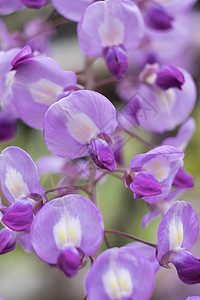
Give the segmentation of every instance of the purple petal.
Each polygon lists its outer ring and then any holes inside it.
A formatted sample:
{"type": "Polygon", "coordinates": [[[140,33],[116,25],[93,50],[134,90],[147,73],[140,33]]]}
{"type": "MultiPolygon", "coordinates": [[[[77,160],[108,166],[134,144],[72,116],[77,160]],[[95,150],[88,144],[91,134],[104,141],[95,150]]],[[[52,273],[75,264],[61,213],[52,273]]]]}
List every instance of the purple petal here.
{"type": "Polygon", "coordinates": [[[159,183],[156,179],[155,176],[150,173],[146,172],[142,172],[138,174],[130,185],[131,190],[139,196],[142,197],[148,196],[152,196],[157,195],[162,193],[162,190],[159,183]]]}
{"type": "Polygon", "coordinates": [[[33,221],[33,208],[31,204],[26,202],[23,200],[18,200],[18,201],[14,203],[9,207],[7,209],[2,219],[2,221],[6,226],[15,231],[25,231],[29,230],[33,221]]]}
{"type": "Polygon", "coordinates": [[[16,199],[21,198],[26,198],[32,193],[38,194],[44,197],[45,191],[40,185],[39,182],[39,174],[36,166],[31,157],[23,149],[16,147],[12,146],[7,148],[3,150],[0,156],[0,170],[1,184],[2,190],[7,199],[12,204],[16,199]]]}
{"type": "Polygon", "coordinates": [[[16,135],[17,129],[17,121],[16,117],[13,116],[11,112],[11,115],[8,109],[7,109],[0,112],[0,142],[6,141],[11,139],[16,135]]]}
{"type": "Polygon", "coordinates": [[[3,228],[0,232],[0,254],[2,254],[11,251],[16,248],[16,244],[17,246],[15,235],[13,231],[7,228],[3,228]]]}
{"type": "Polygon", "coordinates": [[[78,269],[81,263],[80,256],[80,255],[77,249],[71,245],[69,245],[65,250],[61,252],[58,258],[58,267],[64,272],[66,276],[71,277],[76,276],[78,272],[78,269]]]}
{"type": "Polygon", "coordinates": [[[58,258],[60,254],[60,251],[64,250],[70,244],[79,249],[87,256],[92,255],[96,252],[102,242],[104,231],[102,216],[98,208],[88,199],[80,195],[68,195],[61,198],[55,199],[47,203],[41,208],[36,216],[31,229],[31,239],[33,247],[37,255],[43,260],[51,264],[57,264],[58,258]]]}
{"type": "Polygon", "coordinates": [[[190,118],[184,122],[180,127],[176,136],[174,137],[170,137],[163,140],[162,145],[171,145],[178,148],[182,150],[184,150],[192,137],[193,134],[196,128],[195,121],[193,118],[190,118]]]}
{"type": "Polygon", "coordinates": [[[105,59],[107,66],[109,70],[112,74],[114,76],[118,79],[121,79],[125,74],[128,68],[128,64],[126,52],[122,47],[118,46],[113,46],[115,47],[110,47],[106,50],[105,55],[105,59]]]}
{"type": "Polygon", "coordinates": [[[44,125],[44,135],[45,141],[50,151],[54,154],[61,157],[71,159],[81,157],[88,155],[88,151],[87,146],[93,138],[96,138],[99,133],[103,132],[108,135],[112,133],[117,126],[116,115],[116,109],[107,98],[96,92],[92,91],[83,90],[74,92],[67,97],[52,105],[46,113],[44,125]]]}
{"type": "Polygon", "coordinates": [[[177,187],[184,188],[193,188],[194,186],[194,177],[192,176],[183,169],[185,168],[180,168],[177,173],[174,179],[173,184],[174,185],[177,187]]]}
{"type": "Polygon", "coordinates": [[[46,5],[46,0],[21,0],[22,3],[27,6],[31,8],[39,9],[40,8],[45,5],[46,5]]]}
{"type": "Polygon", "coordinates": [[[116,163],[113,151],[112,150],[108,144],[103,139],[97,138],[95,140],[94,138],[88,146],[88,151],[90,156],[94,162],[97,166],[103,169],[108,169],[106,170],[112,171],[115,169],[116,165],[116,163]]]}
{"type": "Polygon", "coordinates": [[[185,300],[200,300],[200,297],[198,296],[192,296],[190,297],[189,297],[185,300]]]}
{"type": "Polygon", "coordinates": [[[23,233],[18,233],[17,238],[17,240],[21,245],[26,252],[29,253],[33,250],[32,247],[30,236],[30,233],[28,232],[21,232],[23,233]]]}
{"type": "Polygon", "coordinates": [[[152,263],[144,256],[137,251],[133,250],[128,247],[124,247],[120,248],[113,248],[105,251],[99,255],[91,267],[86,278],[85,287],[88,300],[96,300],[125,299],[141,299],[146,300],[150,298],[154,287],[155,274],[152,263]],[[141,289],[141,285],[145,285],[145,289],[141,289]],[[113,282],[115,287],[113,289],[113,282]]]}
{"type": "Polygon", "coordinates": [[[180,251],[181,249],[190,250],[194,244],[198,235],[199,230],[199,226],[197,217],[195,212],[190,204],[184,201],[176,201],[171,207],[160,223],[158,230],[158,252],[157,257],[158,261],[161,261],[163,256],[171,252],[168,251],[180,251]]]}
{"type": "Polygon", "coordinates": [[[13,67],[12,70],[16,70],[19,66],[25,62],[26,62],[30,59],[34,57],[33,52],[32,54],[32,50],[28,45],[24,47],[14,58],[11,63],[13,67]]]}
{"type": "Polygon", "coordinates": [[[152,3],[149,8],[148,8],[145,16],[145,20],[146,22],[149,27],[158,30],[168,30],[172,28],[172,23],[173,19],[164,9],[161,5],[154,3],[152,3]]]}
{"type": "Polygon", "coordinates": [[[157,72],[156,85],[160,88],[164,90],[166,90],[170,88],[175,88],[175,87],[181,90],[182,89],[182,85],[185,83],[185,79],[183,73],[178,69],[172,65],[167,65],[157,72]]]}
{"type": "Polygon", "coordinates": [[[171,259],[177,270],[178,275],[181,281],[182,280],[184,283],[189,284],[193,284],[200,283],[200,261],[193,256],[190,252],[184,251],[179,251],[181,252],[176,252],[171,255],[171,259]]]}

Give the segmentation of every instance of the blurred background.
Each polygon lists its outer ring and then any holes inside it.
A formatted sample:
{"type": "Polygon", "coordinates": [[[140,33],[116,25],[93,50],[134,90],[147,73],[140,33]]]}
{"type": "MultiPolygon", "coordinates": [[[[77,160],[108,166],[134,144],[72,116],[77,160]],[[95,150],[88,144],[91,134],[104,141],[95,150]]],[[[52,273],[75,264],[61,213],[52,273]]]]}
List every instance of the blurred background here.
{"type": "MultiPolygon", "coordinates": [[[[42,262],[32,253],[26,254],[19,244],[14,251],[0,256],[0,296],[8,300],[54,300],[82,300],[84,296],[84,280],[89,264],[80,272],[77,277],[69,279],[60,271],[42,262]]],[[[98,186],[98,205],[103,215],[106,229],[114,229],[127,232],[150,242],[157,242],[157,229],[162,217],[153,220],[144,230],[141,226],[142,217],[148,210],[145,202],[140,199],[134,200],[131,192],[125,188],[120,180],[111,176],[98,186]]],[[[10,33],[17,30],[21,31],[27,22],[37,17],[48,19],[55,24],[54,33],[50,43],[49,55],[55,59],[65,70],[73,70],[80,73],[84,68],[84,55],[80,52],[76,31],[76,23],[71,22],[65,24],[64,20],[49,5],[39,10],[25,9],[2,18],[10,33]]],[[[197,129],[191,141],[186,150],[184,159],[185,169],[195,177],[195,188],[186,192],[179,200],[190,201],[200,220],[200,110],[198,100],[192,115],[196,121],[197,129]]],[[[172,265],[170,269],[160,269],[156,277],[156,285],[152,300],[184,300],[189,296],[196,295],[200,296],[200,285],[187,286],[179,280],[175,270],[172,265]]],[[[19,120],[17,136],[9,142],[0,144],[1,151],[6,147],[12,145],[21,147],[29,153],[35,161],[42,156],[49,153],[43,139],[43,133],[28,127],[19,120]]],[[[148,149],[136,140],[125,136],[123,149],[124,163],[126,168],[134,155],[148,151],[148,149]]],[[[199,76],[200,66],[198,62],[200,55],[200,42],[199,27],[191,34],[196,42],[196,70],[194,74],[198,89],[200,77],[199,76]]],[[[118,107],[122,105],[119,101],[114,85],[112,83],[97,90],[106,96],[118,107]]],[[[110,76],[102,59],[98,59],[92,67],[97,81],[110,76]]],[[[131,241],[130,240],[109,234],[108,239],[112,246],[120,246],[131,241]]],[[[41,178],[41,185],[47,188],[52,188],[56,179],[50,175],[41,178]]],[[[143,132],[143,138],[152,141],[156,144],[168,135],[160,136],[143,132]]],[[[191,252],[200,259],[200,238],[191,252]]],[[[106,248],[103,242],[99,252],[106,248]]],[[[199,2],[195,8],[198,13],[199,2]]]]}

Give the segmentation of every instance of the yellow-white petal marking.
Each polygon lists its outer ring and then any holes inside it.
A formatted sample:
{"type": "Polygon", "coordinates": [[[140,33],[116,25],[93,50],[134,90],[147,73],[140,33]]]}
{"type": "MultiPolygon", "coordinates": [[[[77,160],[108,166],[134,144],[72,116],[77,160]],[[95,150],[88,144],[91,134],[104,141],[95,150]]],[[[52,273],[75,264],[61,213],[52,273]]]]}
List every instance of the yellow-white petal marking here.
{"type": "Polygon", "coordinates": [[[115,266],[115,268],[111,264],[110,267],[108,271],[103,275],[103,284],[106,292],[109,298],[113,300],[119,299],[122,297],[127,297],[131,295],[133,290],[133,287],[131,277],[129,271],[126,269],[115,266]]]}
{"type": "Polygon", "coordinates": [[[53,231],[55,241],[58,248],[59,249],[65,248],[66,246],[71,245],[76,246],[74,247],[79,247],[81,243],[81,227],[80,222],[78,217],[73,217],[69,215],[65,216],[62,216],[58,223],[54,226],[53,231]]]}
{"type": "Polygon", "coordinates": [[[26,183],[25,183],[21,173],[16,170],[16,169],[9,167],[8,166],[6,173],[6,177],[5,184],[7,188],[11,194],[13,198],[20,198],[27,197],[30,193],[30,192],[26,183]]]}

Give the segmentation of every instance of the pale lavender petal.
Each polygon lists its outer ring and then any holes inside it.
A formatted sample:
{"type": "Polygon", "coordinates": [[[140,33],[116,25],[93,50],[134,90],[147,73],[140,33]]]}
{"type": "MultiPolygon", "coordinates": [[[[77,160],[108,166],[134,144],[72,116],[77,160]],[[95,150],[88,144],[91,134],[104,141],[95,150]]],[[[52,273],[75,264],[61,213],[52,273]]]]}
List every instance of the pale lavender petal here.
{"type": "Polygon", "coordinates": [[[37,129],[43,129],[43,124],[44,116],[46,112],[51,104],[56,102],[59,94],[69,87],[76,86],[76,76],[74,72],[62,70],[60,66],[52,59],[48,57],[41,56],[37,56],[29,59],[20,65],[17,70],[15,76],[13,86],[13,94],[14,102],[20,117],[26,124],[37,129]]]}
{"type": "Polygon", "coordinates": [[[189,250],[194,244],[198,235],[199,229],[198,220],[195,212],[190,204],[184,201],[176,201],[171,207],[160,223],[158,230],[158,252],[157,257],[158,261],[162,261],[162,257],[170,251],[181,251],[181,249],[189,250]]]}
{"type": "Polygon", "coordinates": [[[92,138],[96,138],[98,134],[102,132],[108,135],[112,133],[117,126],[116,115],[116,109],[108,99],[99,93],[92,91],[83,90],[74,92],[65,98],[52,105],[46,113],[44,124],[44,139],[50,151],[54,154],[61,157],[71,159],[81,157],[88,155],[88,151],[87,146],[90,142],[92,138]]]}
{"type": "Polygon", "coordinates": [[[200,300],[200,297],[198,296],[192,296],[190,297],[189,297],[185,300],[200,300]]]}
{"type": "Polygon", "coordinates": [[[28,253],[32,251],[32,246],[30,237],[30,233],[28,232],[21,232],[23,233],[18,233],[17,237],[17,241],[20,243],[24,250],[28,253]]]}
{"type": "Polygon", "coordinates": [[[36,166],[31,157],[22,149],[18,147],[11,146],[3,150],[0,156],[0,170],[1,184],[2,190],[7,199],[12,204],[16,199],[21,198],[27,198],[31,193],[35,193],[44,196],[45,190],[40,186],[39,181],[39,174],[36,166]]]}
{"type": "Polygon", "coordinates": [[[125,299],[141,299],[146,300],[150,298],[154,287],[154,280],[155,275],[153,265],[148,259],[137,251],[133,250],[128,247],[124,247],[120,248],[114,248],[104,251],[95,261],[92,265],[87,275],[85,285],[87,300],[96,300],[125,299]],[[145,289],[141,289],[141,285],[145,285],[145,289]],[[114,289],[112,283],[116,284],[114,289]]]}
{"type": "Polygon", "coordinates": [[[145,228],[149,223],[151,221],[155,218],[159,216],[161,214],[157,211],[151,211],[147,213],[143,216],[142,221],[142,227],[143,227],[145,228]]]}
{"type": "Polygon", "coordinates": [[[177,173],[173,181],[173,185],[180,188],[193,188],[194,186],[194,177],[192,176],[183,169],[185,168],[180,168],[177,173]]]}
{"type": "Polygon", "coordinates": [[[68,19],[74,21],[80,21],[81,18],[85,10],[88,6],[94,2],[94,0],[52,0],[52,2],[57,11],[63,16],[68,19]]]}
{"type": "Polygon", "coordinates": [[[143,255],[153,264],[155,272],[157,272],[159,270],[160,266],[156,258],[156,249],[146,244],[138,242],[134,242],[126,245],[125,247],[129,247],[137,251],[143,255]]]}
{"type": "Polygon", "coordinates": [[[162,145],[171,145],[178,148],[182,150],[184,150],[191,139],[193,135],[196,128],[195,120],[193,118],[189,118],[181,125],[176,136],[174,137],[170,137],[163,140],[162,145]]]}
{"type": "Polygon", "coordinates": [[[0,14],[4,15],[9,14],[15,11],[20,10],[24,8],[24,6],[20,0],[0,0],[0,14]]]}
{"type": "Polygon", "coordinates": [[[79,195],[68,195],[61,198],[57,198],[46,204],[44,206],[38,213],[35,218],[31,231],[31,238],[33,247],[37,255],[43,260],[51,264],[56,264],[61,251],[65,249],[70,244],[75,244],[74,246],[79,249],[87,256],[92,255],[96,252],[102,242],[104,231],[103,222],[101,214],[97,207],[88,199],[79,195]],[[62,222],[69,222],[72,227],[68,227],[67,223],[61,228],[66,234],[64,240],[57,240],[56,235],[56,231],[62,222]],[[70,228],[75,230],[76,238],[70,242],[70,238],[67,232],[70,228]],[[59,246],[59,244],[63,241],[65,242],[59,246]],[[68,236],[69,240],[65,240],[68,236]]]}

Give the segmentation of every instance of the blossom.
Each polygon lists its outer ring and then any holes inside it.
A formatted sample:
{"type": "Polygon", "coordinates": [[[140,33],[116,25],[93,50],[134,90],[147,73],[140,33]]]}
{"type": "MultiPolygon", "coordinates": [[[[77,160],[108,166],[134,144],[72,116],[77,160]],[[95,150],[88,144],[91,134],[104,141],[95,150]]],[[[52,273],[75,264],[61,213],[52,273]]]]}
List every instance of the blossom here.
{"type": "Polygon", "coordinates": [[[37,129],[43,129],[43,124],[44,116],[50,105],[58,100],[59,95],[76,86],[77,79],[75,73],[70,71],[64,71],[54,60],[49,57],[41,56],[40,55],[34,56],[29,46],[25,46],[16,56],[13,61],[13,69],[16,71],[12,88],[13,94],[13,99],[20,118],[28,125],[37,129]]]}
{"type": "Polygon", "coordinates": [[[56,155],[68,159],[72,159],[87,156],[88,153],[98,167],[113,170],[116,166],[114,154],[111,148],[112,140],[111,135],[117,127],[116,114],[115,108],[107,98],[96,92],[92,91],[83,90],[74,92],[67,97],[62,99],[50,107],[45,116],[44,127],[44,139],[50,151],[56,155]]]}
{"type": "Polygon", "coordinates": [[[35,252],[39,257],[39,258],[52,265],[56,265],[68,276],[75,276],[77,273],[79,268],[84,265],[85,259],[89,256],[93,255],[98,249],[103,239],[104,229],[102,217],[98,208],[88,199],[80,195],[68,195],[61,198],[57,198],[48,203],[45,204],[36,215],[31,231],[31,240],[35,252]]]}
{"type": "Polygon", "coordinates": [[[94,299],[98,300],[105,299],[103,300],[126,299],[141,299],[146,300],[150,298],[154,287],[155,275],[153,264],[144,256],[140,252],[129,247],[122,247],[120,248],[114,248],[106,250],[98,256],[94,263],[92,265],[86,277],[85,285],[86,293],[88,300],[92,300],[94,299]],[[141,284],[145,286],[145,289],[141,288],[141,284]]]}
{"type": "Polygon", "coordinates": [[[0,156],[0,167],[1,187],[4,194],[10,205],[9,207],[4,209],[4,214],[2,218],[2,222],[12,230],[17,231],[29,230],[32,223],[34,217],[33,214],[37,209],[41,207],[43,198],[45,197],[45,191],[39,183],[39,175],[35,164],[30,156],[23,149],[16,147],[12,146],[3,150],[2,154],[0,156]]]}
{"type": "Polygon", "coordinates": [[[162,199],[168,194],[170,190],[175,176],[179,168],[183,165],[183,161],[184,153],[180,150],[174,147],[170,146],[160,146],[151,150],[145,154],[140,154],[135,156],[131,161],[130,166],[127,170],[124,176],[124,182],[127,188],[131,189],[134,193],[135,198],[141,197],[150,204],[162,199]]]}
{"type": "Polygon", "coordinates": [[[177,270],[178,276],[184,283],[191,284],[200,283],[200,264],[199,260],[194,257],[189,251],[193,246],[197,238],[199,230],[199,226],[197,217],[195,212],[190,204],[184,201],[178,201],[173,204],[164,217],[161,222],[158,229],[158,249],[157,258],[161,266],[167,267],[169,263],[173,263],[177,270]]]}
{"type": "Polygon", "coordinates": [[[123,77],[128,67],[127,55],[127,51],[134,49],[140,44],[144,34],[144,23],[140,12],[137,6],[132,1],[116,0],[108,0],[104,1],[98,1],[88,7],[85,12],[78,26],[78,34],[80,47],[84,54],[94,57],[104,57],[109,71],[118,79],[123,77]]]}

